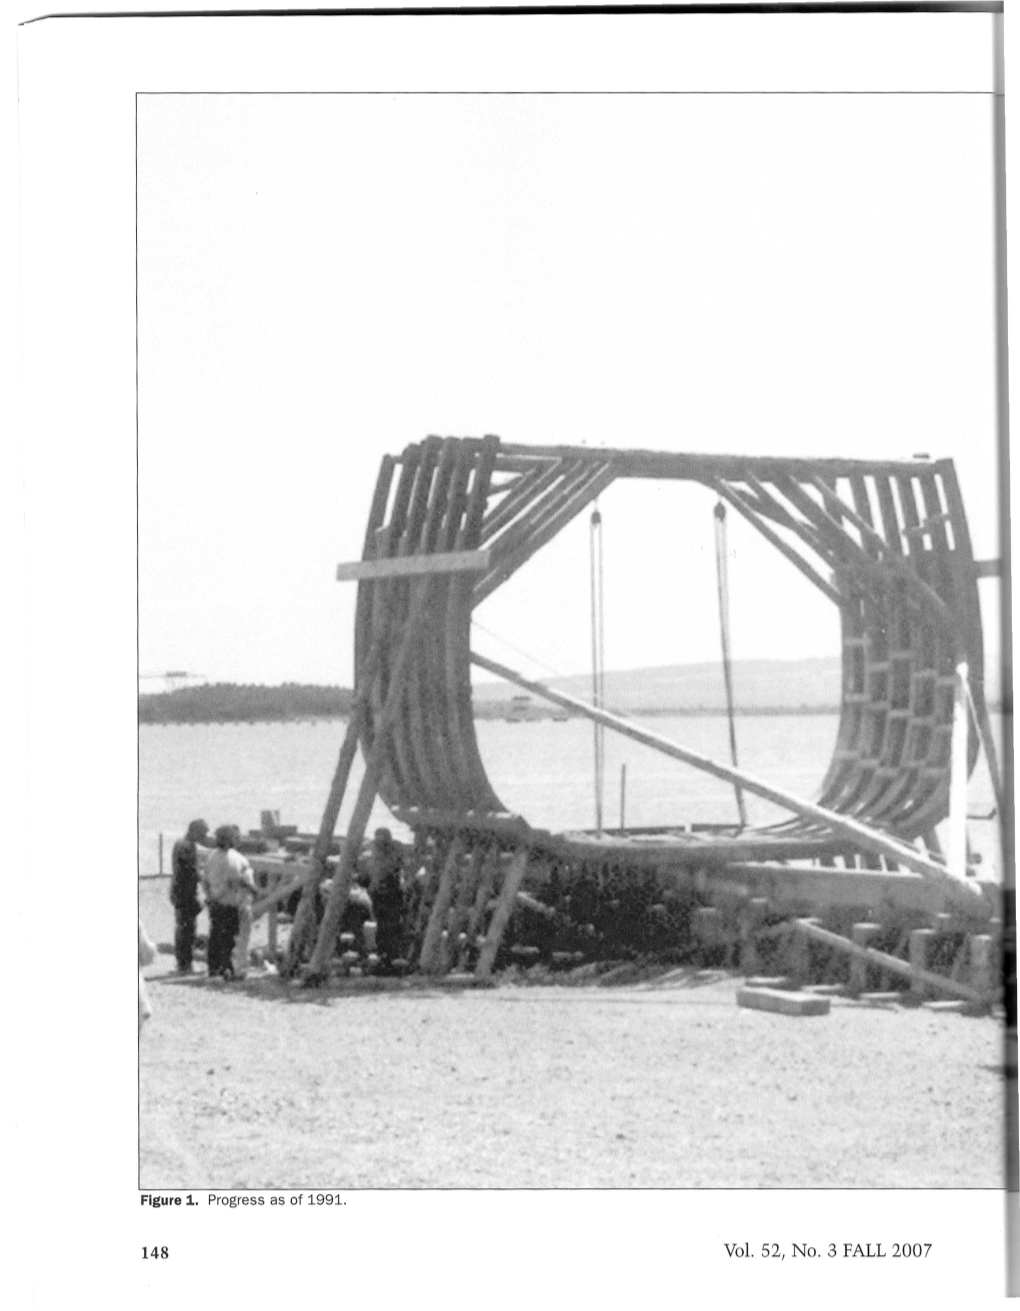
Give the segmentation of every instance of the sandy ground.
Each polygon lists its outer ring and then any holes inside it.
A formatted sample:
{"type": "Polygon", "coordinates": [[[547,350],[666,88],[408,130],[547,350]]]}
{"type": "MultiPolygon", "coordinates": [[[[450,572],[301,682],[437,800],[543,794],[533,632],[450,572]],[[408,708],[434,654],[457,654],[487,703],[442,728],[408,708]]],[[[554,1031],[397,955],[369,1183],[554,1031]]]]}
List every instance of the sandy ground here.
{"type": "MultiPolygon", "coordinates": [[[[303,991],[257,975],[240,984],[173,976],[173,958],[162,955],[146,972],[155,1014],[142,1035],[140,1070],[140,1184],[143,1188],[550,1187],[1002,1187],[1003,1051],[1001,1023],[922,1008],[876,1007],[835,999],[826,1017],[788,1018],[736,1007],[737,979],[707,972],[661,988],[503,985],[489,990],[390,989],[368,993],[303,991]]],[[[172,921],[162,880],[141,890],[142,916],[156,941],[169,941],[172,921]]]]}

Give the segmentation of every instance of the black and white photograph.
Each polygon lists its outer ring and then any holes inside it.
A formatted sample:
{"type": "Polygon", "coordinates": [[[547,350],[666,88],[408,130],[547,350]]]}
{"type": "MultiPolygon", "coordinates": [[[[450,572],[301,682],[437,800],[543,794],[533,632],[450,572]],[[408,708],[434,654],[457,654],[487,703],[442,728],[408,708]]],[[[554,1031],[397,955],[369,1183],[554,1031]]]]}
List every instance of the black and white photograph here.
{"type": "MultiPolygon", "coordinates": [[[[139,953],[134,1194],[161,1257],[156,1220],[174,1206],[336,1208],[449,1193],[469,1207],[503,1193],[564,1207],[601,1197],[724,1208],[868,1193],[880,1218],[926,1198],[939,1222],[726,1233],[718,1266],[804,1261],[816,1280],[871,1257],[929,1267],[954,1207],[975,1214],[1015,1188],[1016,1053],[1002,10],[964,5],[907,12],[426,15],[298,19],[244,20],[260,54],[226,74],[202,48],[201,24],[158,23],[130,77],[130,161],[118,101],[117,225],[134,243],[118,284],[116,458],[78,452],[57,477],[94,488],[95,538],[62,542],[63,568],[82,568],[81,613],[100,574],[122,608],[100,647],[72,614],[59,666],[85,702],[118,671],[109,753],[135,752],[116,799],[118,870],[90,874],[113,812],[94,812],[83,874],[126,934],[135,856],[139,953]]],[[[71,56],[27,30],[29,94],[71,56]]],[[[28,341],[62,328],[28,315],[28,341]]],[[[204,20],[214,40],[243,20],[204,20]]],[[[41,487],[46,455],[25,457],[41,487]]]]}

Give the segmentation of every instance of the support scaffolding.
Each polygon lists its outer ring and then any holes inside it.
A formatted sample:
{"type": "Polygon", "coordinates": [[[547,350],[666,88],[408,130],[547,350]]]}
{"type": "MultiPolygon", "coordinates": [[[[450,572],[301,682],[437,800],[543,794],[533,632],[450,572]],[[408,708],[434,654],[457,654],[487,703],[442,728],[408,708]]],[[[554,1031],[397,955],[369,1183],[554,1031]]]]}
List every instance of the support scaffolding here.
{"type": "Polygon", "coordinates": [[[780,459],[577,447],[519,447],[488,438],[429,438],[383,461],[370,511],[362,562],[339,567],[338,577],[358,581],[355,633],[355,702],[296,918],[289,964],[296,968],[315,927],[312,912],[358,741],[367,765],[307,968],[313,978],[326,974],[375,796],[411,825],[431,871],[419,889],[417,966],[428,973],[473,967],[479,978],[492,972],[507,928],[529,887],[551,889],[554,912],[591,937],[603,932],[580,906],[589,883],[600,908],[611,885],[623,891],[605,902],[619,919],[629,892],[650,870],[659,881],[651,918],[670,919],[666,886],[674,875],[744,887],[756,862],[801,886],[812,869],[836,882],[870,872],[924,903],[934,887],[940,914],[961,914],[980,924],[994,915],[987,890],[958,857],[944,861],[934,829],[950,812],[950,780],[955,770],[958,793],[983,746],[998,798],[1002,796],[981,675],[983,656],[975,563],[953,462],[780,459]],[[795,797],[732,766],[709,760],[598,707],[587,706],[470,652],[471,611],[619,477],[699,482],[732,507],[839,607],[842,627],[842,699],[835,749],[815,802],[795,797]],[[743,814],[743,791],[769,799],[793,814],[786,823],[677,836],[630,833],[586,835],[542,835],[505,810],[486,775],[475,736],[470,681],[471,661],[593,720],[733,784],[743,814]],[[959,665],[969,667],[963,716],[973,724],[953,753],[953,725],[960,717],[959,665]]]}

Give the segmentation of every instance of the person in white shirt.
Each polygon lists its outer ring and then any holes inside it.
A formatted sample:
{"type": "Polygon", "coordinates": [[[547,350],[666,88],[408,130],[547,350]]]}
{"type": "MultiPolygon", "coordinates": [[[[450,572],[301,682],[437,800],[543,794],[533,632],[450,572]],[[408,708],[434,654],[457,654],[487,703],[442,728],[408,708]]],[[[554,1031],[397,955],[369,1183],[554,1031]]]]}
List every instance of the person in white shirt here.
{"type": "Polygon", "coordinates": [[[206,859],[201,878],[206,897],[210,926],[207,959],[209,976],[243,978],[247,971],[249,943],[252,924],[252,906],[258,892],[250,864],[235,847],[236,828],[226,824],[215,831],[215,846],[206,859]]]}

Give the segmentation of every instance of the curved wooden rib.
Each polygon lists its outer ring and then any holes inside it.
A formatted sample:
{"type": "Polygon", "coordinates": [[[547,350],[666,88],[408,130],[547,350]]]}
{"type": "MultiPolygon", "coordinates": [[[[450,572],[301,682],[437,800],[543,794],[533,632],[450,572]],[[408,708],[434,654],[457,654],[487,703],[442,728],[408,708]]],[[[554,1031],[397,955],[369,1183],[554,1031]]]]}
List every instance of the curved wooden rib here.
{"type": "MultiPolygon", "coordinates": [[[[618,477],[664,477],[699,481],[716,490],[839,606],[842,618],[842,707],[833,758],[821,783],[819,806],[905,838],[928,837],[947,813],[954,668],[961,659],[970,665],[976,709],[984,713],[982,642],[974,560],[955,471],[950,461],[906,463],[692,455],[583,448],[501,448],[498,439],[431,438],[383,461],[366,531],[364,558],[490,549],[489,572],[476,579],[463,574],[437,575],[425,634],[416,652],[383,774],[381,796],[394,809],[505,814],[482,765],[470,703],[470,611],[618,477]]],[[[356,623],[356,678],[360,677],[373,635],[384,623],[396,643],[406,620],[410,589],[406,580],[360,582],[356,623]]],[[[383,660],[371,690],[361,740],[368,751],[388,684],[388,664],[383,660]]],[[[818,828],[796,821],[772,828],[817,841],[818,828]]],[[[970,769],[979,752],[977,733],[970,737],[970,769]]]]}

